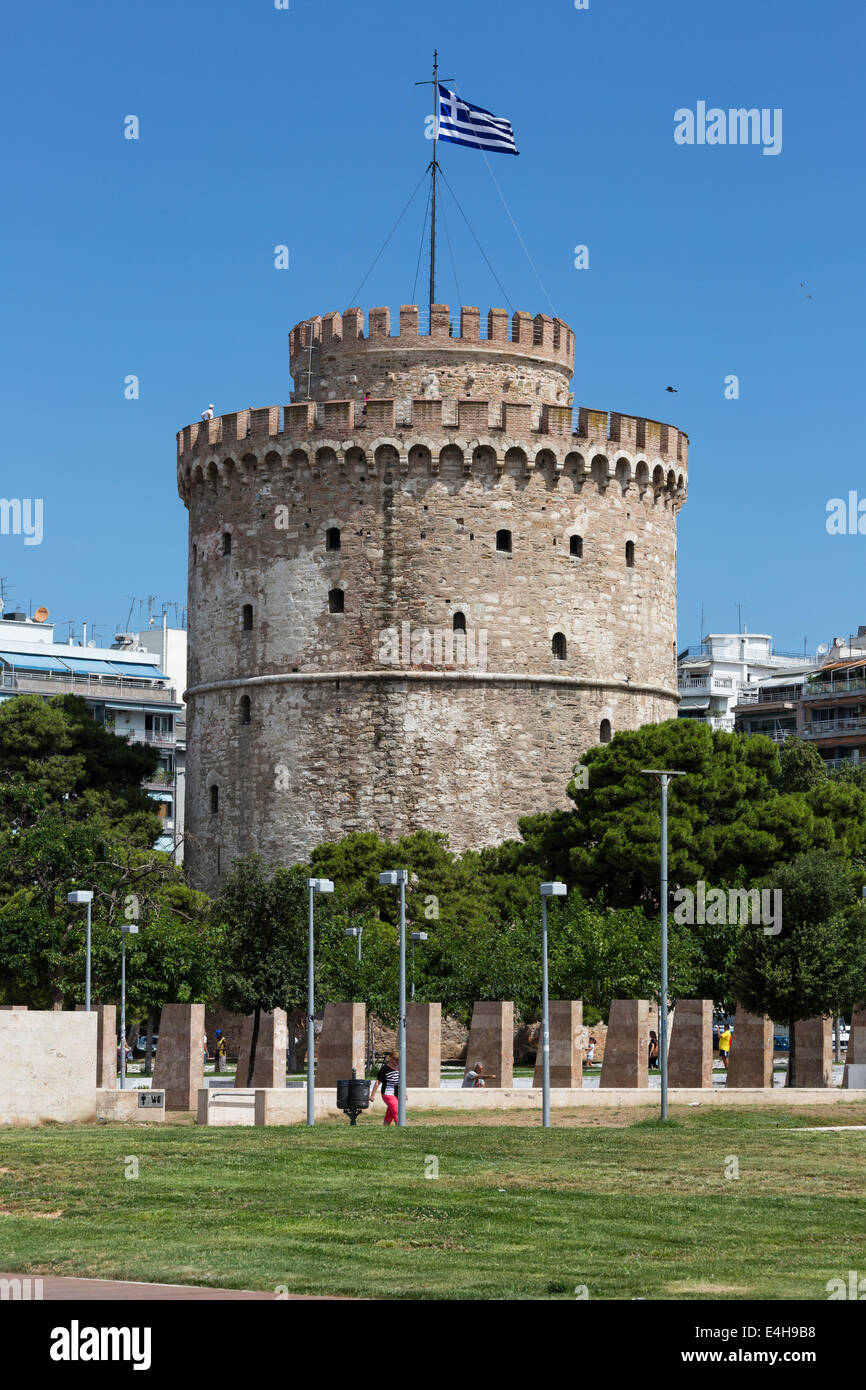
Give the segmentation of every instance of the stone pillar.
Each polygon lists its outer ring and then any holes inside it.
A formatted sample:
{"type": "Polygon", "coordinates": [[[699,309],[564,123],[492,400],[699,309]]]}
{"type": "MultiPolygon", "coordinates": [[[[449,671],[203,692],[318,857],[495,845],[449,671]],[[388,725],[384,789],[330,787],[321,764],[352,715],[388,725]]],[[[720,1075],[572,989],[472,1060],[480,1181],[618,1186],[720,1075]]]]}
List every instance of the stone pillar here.
{"type": "Polygon", "coordinates": [[[648,1087],[648,1036],[650,1020],[650,1002],[645,1000],[615,1000],[611,1003],[600,1083],[600,1087],[648,1087]]]}
{"type": "Polygon", "coordinates": [[[201,1004],[175,1004],[165,1004],[161,1012],[158,1041],[152,1080],[152,1090],[165,1090],[165,1110],[192,1111],[197,1109],[197,1092],[204,1087],[204,1060],[205,1006],[201,1004]]]}
{"type": "Polygon", "coordinates": [[[817,1017],[795,1022],[796,1075],[795,1088],[813,1087],[817,1088],[830,1087],[832,1083],[832,1017],[817,1017]]]}
{"type": "MultiPolygon", "coordinates": [[[[97,1018],[97,1088],[113,1089],[117,1087],[118,1064],[117,1059],[117,1035],[116,1006],[112,1004],[96,1004],[91,1007],[97,1018]]],[[[76,1005],[76,1011],[85,1011],[85,1005],[76,1005]]]]}
{"type": "Polygon", "coordinates": [[[513,1060],[514,1042],[513,1001],[482,1001],[474,1005],[467,1052],[467,1069],[471,1069],[480,1061],[488,1078],[488,1086],[509,1087],[513,1086],[513,1060]]]}
{"type": "Polygon", "coordinates": [[[844,1072],[843,1086],[850,1089],[866,1087],[866,1003],[853,1009],[850,1025],[850,1032],[844,1072]]]}
{"type": "MultiPolygon", "coordinates": [[[[551,1088],[571,1088],[582,1087],[583,1048],[582,1043],[582,1001],[550,1001],[549,1008],[550,1081],[551,1088]]],[[[533,1085],[540,1088],[543,1084],[542,1067],[542,1034],[539,1028],[539,1045],[536,1057],[533,1085]]]]}
{"type": "Polygon", "coordinates": [[[675,1001],[673,1024],[671,1029],[668,1062],[668,1087],[712,1087],[712,1037],[713,1001],[685,999],[675,1001]]]}
{"type": "Polygon", "coordinates": [[[737,1005],[726,1082],[726,1087],[749,1088],[767,1088],[773,1086],[773,1023],[768,1017],[756,1015],[737,1005]]]}
{"type": "MultiPolygon", "coordinates": [[[[288,1039],[287,1016],[285,1009],[276,1009],[271,1013],[261,1012],[252,1085],[257,1088],[285,1087],[288,1039]]],[[[246,1088],[250,1049],[255,1015],[244,1017],[239,1048],[237,1071],[234,1084],[236,1088],[246,1088]]]]}
{"type": "Polygon", "coordinates": [[[406,1044],[407,1054],[407,1086],[430,1087],[441,1087],[441,1003],[409,1002],[407,1006],[406,1044]]]}
{"type": "Polygon", "coordinates": [[[366,1035],[366,1004],[343,1002],[325,1005],[322,1029],[316,1039],[316,1055],[315,1086],[320,1087],[335,1087],[338,1080],[351,1079],[353,1067],[360,1079],[365,1073],[366,1035]]]}

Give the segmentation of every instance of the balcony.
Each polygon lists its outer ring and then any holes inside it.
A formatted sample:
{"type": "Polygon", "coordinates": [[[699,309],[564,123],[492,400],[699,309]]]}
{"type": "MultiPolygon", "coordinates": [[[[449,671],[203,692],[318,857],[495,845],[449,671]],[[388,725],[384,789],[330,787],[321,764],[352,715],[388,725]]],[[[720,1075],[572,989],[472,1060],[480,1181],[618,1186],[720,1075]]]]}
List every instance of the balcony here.
{"type": "Polygon", "coordinates": [[[129,731],[123,730],[118,734],[116,727],[113,731],[121,737],[125,737],[129,743],[143,743],[158,747],[171,748],[175,746],[176,738],[174,732],[156,733],[149,731],[129,731]]]}
{"type": "Polygon", "coordinates": [[[145,779],[142,785],[146,788],[151,789],[163,789],[174,786],[176,773],[159,769],[145,779]]]}
{"type": "Polygon", "coordinates": [[[771,731],[764,729],[756,728],[740,729],[740,732],[746,733],[750,736],[762,736],[770,738],[775,744],[783,744],[790,737],[797,737],[797,732],[795,727],[784,729],[776,728],[771,731]]]}
{"type": "Polygon", "coordinates": [[[725,677],[707,676],[705,677],[678,677],[677,687],[680,692],[687,694],[731,693],[735,687],[733,677],[725,677]]]}
{"type": "Polygon", "coordinates": [[[802,699],[807,700],[837,698],[860,693],[866,691],[866,679],[859,678],[844,680],[831,680],[806,684],[803,688],[802,699]]]}
{"type": "Polygon", "coordinates": [[[179,704],[175,689],[122,678],[116,680],[103,680],[97,677],[67,675],[54,672],[30,673],[13,672],[4,669],[0,678],[0,688],[20,694],[39,694],[45,696],[64,694],[75,694],[87,698],[110,699],[120,699],[148,704],[179,704]]]}
{"type": "Polygon", "coordinates": [[[827,720],[813,721],[803,727],[803,738],[808,739],[822,738],[837,735],[846,735],[866,732],[866,716],[856,716],[848,718],[842,717],[827,720]]]}

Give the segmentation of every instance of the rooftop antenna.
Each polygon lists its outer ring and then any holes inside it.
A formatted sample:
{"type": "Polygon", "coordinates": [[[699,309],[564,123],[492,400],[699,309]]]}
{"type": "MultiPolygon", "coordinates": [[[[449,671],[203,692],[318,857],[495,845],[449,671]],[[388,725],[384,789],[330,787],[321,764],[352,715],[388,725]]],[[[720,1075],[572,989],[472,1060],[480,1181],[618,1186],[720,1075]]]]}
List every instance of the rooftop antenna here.
{"type": "Polygon", "coordinates": [[[742,621],[741,617],[743,604],[739,603],[737,604],[738,614],[738,634],[742,633],[742,621]]]}

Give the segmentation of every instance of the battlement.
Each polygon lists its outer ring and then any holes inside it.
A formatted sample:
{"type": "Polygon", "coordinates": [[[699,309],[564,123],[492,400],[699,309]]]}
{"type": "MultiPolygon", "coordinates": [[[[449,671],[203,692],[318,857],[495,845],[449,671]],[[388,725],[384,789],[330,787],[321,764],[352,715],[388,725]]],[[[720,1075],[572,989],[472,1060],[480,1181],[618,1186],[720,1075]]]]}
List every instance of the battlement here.
{"type": "Polygon", "coordinates": [[[434,351],[494,352],[498,354],[527,356],[566,368],[569,376],[573,373],[574,353],[574,334],[568,324],[558,318],[518,311],[510,317],[503,308],[491,308],[486,315],[486,331],[482,336],[482,314],[477,306],[461,306],[459,320],[451,318],[448,304],[432,305],[429,322],[419,323],[418,305],[400,306],[398,333],[392,333],[391,311],[387,306],[369,309],[368,332],[364,335],[364,311],[357,307],[310,318],[295,325],[290,334],[290,354],[293,376],[303,371],[303,357],[316,347],[328,352],[434,351]]]}
{"type": "Polygon", "coordinates": [[[531,423],[537,407],[531,402],[506,401],[494,406],[492,422],[490,402],[471,399],[451,402],[451,419],[445,419],[444,400],[423,398],[412,401],[409,413],[393,399],[327,401],[317,405],[313,400],[241,411],[187,425],[177,433],[178,457],[207,451],[211,446],[266,439],[346,439],[357,432],[360,441],[405,434],[446,436],[481,437],[500,435],[504,440],[548,436],[582,447],[592,445],[607,453],[609,444],[618,445],[621,452],[668,460],[688,467],[688,436],[674,426],[649,419],[587,408],[542,404],[537,428],[531,423]]]}

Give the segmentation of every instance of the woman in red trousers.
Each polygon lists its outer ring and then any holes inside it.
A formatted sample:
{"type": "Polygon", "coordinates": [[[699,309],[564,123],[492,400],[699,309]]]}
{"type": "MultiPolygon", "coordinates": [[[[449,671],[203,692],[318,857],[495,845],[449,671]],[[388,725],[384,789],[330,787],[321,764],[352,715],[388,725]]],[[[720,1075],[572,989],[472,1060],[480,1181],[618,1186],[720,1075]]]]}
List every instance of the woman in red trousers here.
{"type": "Polygon", "coordinates": [[[371,1103],[374,1099],[380,1086],[383,1100],[386,1108],[385,1125],[398,1122],[398,1085],[399,1081],[398,1058],[396,1054],[390,1052],[381,1067],[372,1091],[371,1103]]]}

